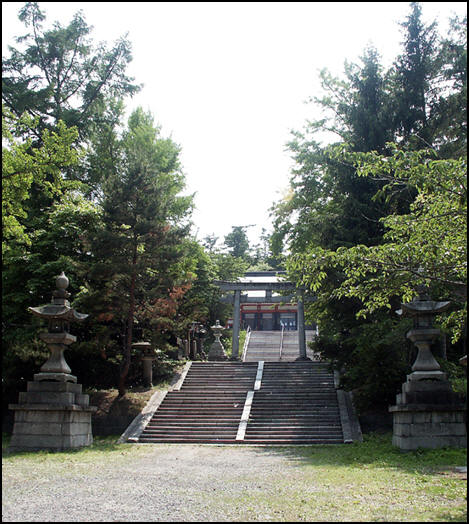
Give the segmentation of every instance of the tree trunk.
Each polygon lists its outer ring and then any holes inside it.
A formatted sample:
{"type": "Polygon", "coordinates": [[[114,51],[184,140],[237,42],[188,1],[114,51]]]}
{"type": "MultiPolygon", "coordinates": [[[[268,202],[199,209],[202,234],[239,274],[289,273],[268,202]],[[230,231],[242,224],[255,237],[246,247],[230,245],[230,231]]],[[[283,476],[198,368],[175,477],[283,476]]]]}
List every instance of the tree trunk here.
{"type": "Polygon", "coordinates": [[[129,371],[131,359],[131,349],[133,334],[133,322],[135,306],[135,295],[136,273],[137,251],[137,242],[135,242],[132,263],[132,271],[130,287],[129,302],[129,308],[127,320],[127,330],[124,351],[124,358],[120,373],[118,389],[118,396],[121,397],[125,396],[126,392],[126,380],[129,371]]]}

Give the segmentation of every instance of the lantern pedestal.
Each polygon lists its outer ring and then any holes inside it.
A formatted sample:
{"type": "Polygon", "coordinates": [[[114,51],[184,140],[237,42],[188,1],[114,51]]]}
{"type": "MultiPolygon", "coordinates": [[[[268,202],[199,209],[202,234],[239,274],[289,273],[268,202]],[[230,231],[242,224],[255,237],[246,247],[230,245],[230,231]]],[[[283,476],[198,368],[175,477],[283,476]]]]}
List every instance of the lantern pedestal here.
{"type": "Polygon", "coordinates": [[[392,444],[404,451],[414,450],[418,448],[427,448],[432,449],[446,447],[466,448],[467,444],[465,406],[460,406],[436,404],[400,404],[390,407],[389,411],[393,413],[393,431],[392,444]]]}
{"type": "Polygon", "coordinates": [[[9,408],[15,411],[13,434],[10,442],[9,451],[15,451],[26,450],[30,451],[41,450],[53,450],[57,451],[71,449],[91,445],[93,441],[91,419],[92,414],[96,411],[97,407],[89,406],[89,396],[82,393],[82,385],[66,381],[35,381],[27,383],[27,391],[19,393],[19,399],[18,404],[10,404],[9,408]]]}
{"type": "Polygon", "coordinates": [[[465,407],[453,391],[445,373],[438,370],[429,371],[414,371],[407,376],[407,381],[402,384],[402,390],[396,397],[396,405],[390,407],[389,411],[393,414],[393,433],[392,444],[403,450],[413,450],[419,448],[467,447],[466,425],[465,421],[466,415],[465,407]]]}

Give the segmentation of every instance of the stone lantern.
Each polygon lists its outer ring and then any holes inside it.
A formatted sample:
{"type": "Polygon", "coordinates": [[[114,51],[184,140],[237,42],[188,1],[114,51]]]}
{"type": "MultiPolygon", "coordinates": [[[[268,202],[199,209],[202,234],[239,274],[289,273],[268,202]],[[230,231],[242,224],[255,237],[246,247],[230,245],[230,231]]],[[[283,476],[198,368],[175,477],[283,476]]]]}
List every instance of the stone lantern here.
{"type": "Polygon", "coordinates": [[[225,328],[219,324],[219,320],[216,320],[216,324],[211,327],[216,339],[211,346],[208,355],[208,361],[218,361],[227,360],[227,356],[224,350],[224,348],[220,340],[221,335],[225,328]]]}
{"type": "Polygon", "coordinates": [[[49,358],[40,369],[40,373],[33,376],[35,381],[50,380],[65,382],[77,382],[77,378],[70,374],[71,370],[64,358],[63,353],[67,346],[76,341],[76,337],[69,333],[71,321],[84,321],[89,315],[79,313],[70,307],[70,303],[67,299],[71,296],[66,290],[69,284],[69,280],[63,272],[56,279],[56,289],[53,294],[51,303],[44,306],[34,307],[29,307],[28,310],[36,316],[48,321],[48,333],[39,333],[39,337],[47,344],[51,354],[49,358]]]}
{"type": "Polygon", "coordinates": [[[143,362],[143,377],[144,385],[148,387],[152,387],[152,364],[155,359],[156,361],[156,355],[155,351],[151,346],[150,342],[137,342],[132,344],[132,348],[141,351],[141,358],[143,362]]]}
{"type": "Polygon", "coordinates": [[[34,380],[27,383],[27,392],[19,393],[19,404],[10,404],[9,408],[15,411],[15,421],[9,450],[34,450],[47,449],[60,450],[92,445],[91,415],[98,408],[89,406],[89,396],[82,393],[82,385],[77,383],[77,377],[71,374],[71,370],[65,360],[63,352],[70,344],[76,341],[76,337],[69,333],[70,321],[83,321],[89,315],[76,312],[70,305],[68,299],[71,295],[66,291],[69,281],[63,272],[56,279],[56,289],[53,293],[51,303],[44,306],[27,308],[31,313],[48,321],[48,332],[38,335],[48,346],[51,353],[49,358],[40,369],[40,373],[34,375],[34,380]]]}
{"type": "Polygon", "coordinates": [[[445,380],[447,375],[441,371],[440,366],[434,357],[431,351],[431,345],[434,341],[438,340],[441,334],[440,330],[433,327],[433,318],[438,314],[447,310],[450,304],[449,301],[442,302],[432,301],[428,295],[427,290],[423,285],[416,289],[420,294],[409,303],[401,304],[402,309],[396,312],[403,316],[410,316],[413,320],[413,329],[407,333],[407,338],[411,340],[418,348],[418,354],[412,368],[411,380],[427,379],[438,380],[438,379],[445,380]]]}
{"type": "Polygon", "coordinates": [[[423,448],[436,448],[449,446],[458,447],[466,447],[467,443],[466,428],[464,420],[465,408],[452,390],[446,374],[440,370],[440,366],[431,352],[431,344],[440,337],[440,330],[433,327],[433,317],[449,308],[450,302],[440,302],[431,300],[424,285],[417,288],[419,294],[412,302],[401,304],[402,309],[397,311],[399,315],[412,317],[414,326],[406,335],[418,348],[418,354],[406,382],[402,384],[402,392],[396,396],[396,405],[389,408],[393,415],[393,444],[404,450],[423,448]]]}

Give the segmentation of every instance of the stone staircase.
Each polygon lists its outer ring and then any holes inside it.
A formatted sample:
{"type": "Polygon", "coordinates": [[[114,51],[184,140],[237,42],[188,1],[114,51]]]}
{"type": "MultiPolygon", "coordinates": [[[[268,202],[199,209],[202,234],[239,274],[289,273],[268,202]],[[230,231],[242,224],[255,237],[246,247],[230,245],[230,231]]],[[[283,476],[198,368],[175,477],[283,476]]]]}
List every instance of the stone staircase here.
{"type": "Polygon", "coordinates": [[[333,374],[327,370],[327,364],[312,362],[266,362],[264,366],[261,387],[254,395],[249,422],[246,430],[244,442],[250,444],[327,444],[344,442],[337,395],[334,385],[333,374]]]}
{"type": "Polygon", "coordinates": [[[138,439],[139,442],[198,443],[234,443],[246,399],[247,391],[252,390],[257,370],[257,364],[226,362],[193,362],[183,382],[180,390],[168,392],[163,401],[138,439]]]}
{"type": "MultiPolygon", "coordinates": [[[[298,331],[283,331],[282,352],[280,356],[281,331],[252,331],[250,337],[244,360],[246,362],[256,362],[263,361],[267,362],[290,361],[296,360],[299,356],[299,348],[298,331]]],[[[309,358],[313,360],[313,352],[308,346],[308,342],[312,340],[315,334],[314,330],[306,330],[305,335],[307,346],[306,353],[309,358]]]]}
{"type": "MultiPolygon", "coordinates": [[[[289,361],[293,361],[297,359],[299,355],[299,348],[298,331],[284,331],[284,334],[282,348],[281,361],[285,362],[289,361]]],[[[313,359],[314,352],[308,347],[308,342],[312,341],[315,335],[315,331],[309,330],[305,330],[306,348],[306,355],[311,359],[313,359]]]]}
{"type": "Polygon", "coordinates": [[[193,362],[179,390],[168,392],[164,399],[144,429],[134,441],[152,443],[202,443],[277,445],[339,443],[344,443],[337,392],[334,387],[333,374],[327,370],[327,365],[319,362],[304,361],[300,362],[193,362]]]}
{"type": "MultiPolygon", "coordinates": [[[[263,361],[267,362],[279,360],[279,353],[281,338],[281,331],[252,331],[250,337],[244,360],[246,362],[256,362],[263,361]]],[[[297,347],[297,357],[298,355],[298,345],[297,347]]]]}

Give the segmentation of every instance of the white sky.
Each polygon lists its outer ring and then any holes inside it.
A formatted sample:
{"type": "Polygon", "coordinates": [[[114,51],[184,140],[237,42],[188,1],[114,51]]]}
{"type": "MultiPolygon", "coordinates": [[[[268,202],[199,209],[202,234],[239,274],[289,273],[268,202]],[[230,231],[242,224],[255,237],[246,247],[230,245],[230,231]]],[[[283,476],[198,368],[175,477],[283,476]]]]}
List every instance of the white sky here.
{"type": "MultiPolygon", "coordinates": [[[[137,106],[151,111],[162,128],[162,133],[182,146],[182,159],[189,192],[196,192],[194,219],[198,239],[214,232],[222,241],[233,225],[256,225],[248,231],[253,242],[263,227],[270,229],[269,209],[288,185],[291,160],[284,148],[292,129],[301,130],[306,120],[320,116],[314,107],[303,102],[311,96],[320,95],[318,71],[326,66],[333,74],[342,75],[344,60],[357,61],[368,42],[374,43],[383,58],[384,65],[388,67],[400,51],[401,32],[397,22],[403,21],[409,11],[409,2],[108,2],[38,2],[47,17],[45,27],[57,20],[65,26],[77,10],[82,9],[88,24],[94,26],[93,40],[111,43],[127,32],[132,45],[133,59],[128,71],[144,89],[127,103],[129,111],[137,106]]],[[[16,19],[23,2],[2,2],[2,56],[8,56],[7,45],[15,45],[13,37],[24,34],[26,28],[16,19]]],[[[467,12],[466,2],[421,2],[424,21],[438,20],[441,34],[445,34],[448,18],[455,13],[461,15],[467,12]]]]}

